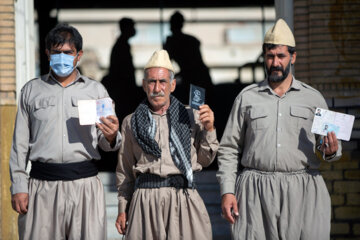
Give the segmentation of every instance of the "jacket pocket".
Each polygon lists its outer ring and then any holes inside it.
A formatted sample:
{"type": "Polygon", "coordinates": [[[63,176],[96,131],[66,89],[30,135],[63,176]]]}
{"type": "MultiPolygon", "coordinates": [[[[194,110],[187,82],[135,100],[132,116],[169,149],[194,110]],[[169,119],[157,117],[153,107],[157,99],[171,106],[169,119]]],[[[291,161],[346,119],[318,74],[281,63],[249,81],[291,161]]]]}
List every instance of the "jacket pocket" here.
{"type": "Polygon", "coordinates": [[[35,118],[39,120],[47,120],[51,118],[56,117],[55,114],[55,103],[56,101],[55,96],[49,96],[51,97],[47,97],[35,100],[34,105],[34,111],[33,113],[35,118]]]}
{"type": "Polygon", "coordinates": [[[303,129],[307,134],[311,134],[311,130],[314,112],[309,108],[301,106],[291,106],[290,109],[290,114],[292,118],[293,126],[296,127],[297,130],[300,131],[303,129]]]}
{"type": "Polygon", "coordinates": [[[252,129],[256,130],[263,129],[269,126],[268,112],[265,108],[261,107],[258,107],[250,109],[250,125],[252,129]]]}

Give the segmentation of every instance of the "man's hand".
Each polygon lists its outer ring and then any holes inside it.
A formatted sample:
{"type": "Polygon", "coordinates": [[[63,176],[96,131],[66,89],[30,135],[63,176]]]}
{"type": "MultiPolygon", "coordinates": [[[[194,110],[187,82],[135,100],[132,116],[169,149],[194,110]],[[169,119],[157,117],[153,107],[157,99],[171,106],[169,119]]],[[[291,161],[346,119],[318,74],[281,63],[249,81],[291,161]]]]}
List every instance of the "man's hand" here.
{"type": "Polygon", "coordinates": [[[124,235],[126,231],[126,225],[127,217],[126,213],[119,213],[116,221],[115,225],[117,229],[120,234],[124,235]]]}
{"type": "Polygon", "coordinates": [[[213,131],[214,129],[214,114],[213,112],[208,105],[204,104],[204,105],[199,106],[199,112],[200,116],[199,119],[202,124],[203,124],[204,128],[208,131],[213,131]]]}
{"type": "Polygon", "coordinates": [[[222,215],[228,222],[232,224],[235,222],[235,218],[238,216],[239,216],[237,204],[237,201],[234,195],[235,194],[227,193],[229,194],[224,194],[222,197],[222,201],[221,205],[222,211],[222,215]]]}
{"type": "Polygon", "coordinates": [[[321,146],[320,150],[325,153],[326,156],[330,156],[336,153],[338,149],[338,141],[335,133],[333,132],[328,132],[327,136],[324,136],[323,138],[323,142],[321,146]]]}
{"type": "Polygon", "coordinates": [[[28,193],[17,193],[13,195],[12,194],[11,201],[12,207],[17,213],[22,214],[26,214],[28,210],[28,203],[29,197],[28,193]]]}
{"type": "Polygon", "coordinates": [[[105,137],[111,145],[113,144],[116,138],[118,130],[119,130],[119,122],[117,117],[113,115],[109,116],[105,117],[107,118],[101,117],[100,119],[102,123],[96,123],[96,125],[103,133],[105,137]]]}

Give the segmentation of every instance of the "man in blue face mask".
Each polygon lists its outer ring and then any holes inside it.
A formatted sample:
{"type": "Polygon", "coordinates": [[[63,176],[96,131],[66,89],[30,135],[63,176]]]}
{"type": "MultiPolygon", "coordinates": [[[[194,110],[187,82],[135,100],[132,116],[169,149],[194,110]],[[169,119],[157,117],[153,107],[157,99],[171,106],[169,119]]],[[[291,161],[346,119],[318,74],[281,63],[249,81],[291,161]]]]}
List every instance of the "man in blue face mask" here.
{"type": "Polygon", "coordinates": [[[19,239],[80,239],[101,240],[106,239],[106,219],[104,195],[102,183],[97,176],[98,171],[94,162],[100,158],[98,146],[105,151],[114,151],[120,147],[121,138],[117,116],[109,116],[101,119],[101,123],[94,125],[79,125],[78,100],[93,100],[108,97],[108,93],[101,84],[80,74],[76,67],[83,54],[82,47],[82,37],[76,29],[66,24],[60,24],[50,31],[46,38],[46,53],[50,62],[51,70],[48,74],[30,81],[22,88],[16,121],[10,159],[11,188],[13,209],[19,213],[19,239]],[[29,176],[25,169],[30,160],[32,167],[29,176]]]}

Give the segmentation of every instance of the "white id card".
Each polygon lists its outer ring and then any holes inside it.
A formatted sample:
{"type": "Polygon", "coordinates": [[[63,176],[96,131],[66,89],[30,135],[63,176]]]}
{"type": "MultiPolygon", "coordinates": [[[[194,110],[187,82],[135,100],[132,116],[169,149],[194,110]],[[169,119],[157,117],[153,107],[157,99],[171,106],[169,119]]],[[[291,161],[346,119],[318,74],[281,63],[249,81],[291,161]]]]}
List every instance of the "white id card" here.
{"type": "Polygon", "coordinates": [[[96,123],[101,123],[100,118],[102,117],[106,117],[110,115],[115,115],[113,105],[112,99],[110,98],[101,98],[103,99],[93,100],[80,100],[78,101],[78,105],[79,119],[80,125],[92,125],[96,123]]]}
{"type": "Polygon", "coordinates": [[[321,135],[326,136],[328,132],[335,132],[337,138],[342,140],[349,141],[351,134],[354,122],[355,117],[352,115],[341,113],[319,108],[316,108],[313,122],[311,132],[317,134],[321,135]]]}

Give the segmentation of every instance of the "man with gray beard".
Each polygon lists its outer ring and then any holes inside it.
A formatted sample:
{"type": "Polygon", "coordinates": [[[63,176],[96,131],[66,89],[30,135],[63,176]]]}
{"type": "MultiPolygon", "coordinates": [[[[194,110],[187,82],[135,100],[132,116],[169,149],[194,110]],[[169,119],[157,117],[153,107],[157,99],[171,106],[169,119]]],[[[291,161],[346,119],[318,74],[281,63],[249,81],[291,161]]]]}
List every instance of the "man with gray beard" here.
{"type": "Polygon", "coordinates": [[[330,198],[324,182],[318,170],[321,160],[315,155],[318,150],[325,161],[335,161],[341,157],[341,145],[333,131],[322,137],[310,132],[316,107],[327,109],[326,102],[320,93],[306,84],[295,79],[290,67],[296,62],[295,40],[291,31],[283,19],[279,19],[276,23],[265,35],[263,47],[263,51],[267,76],[264,81],[250,86],[242,90],[235,100],[220,145],[218,157],[219,170],[217,174],[221,189],[222,201],[222,216],[231,223],[233,239],[329,239],[331,208],[330,198]]]}

